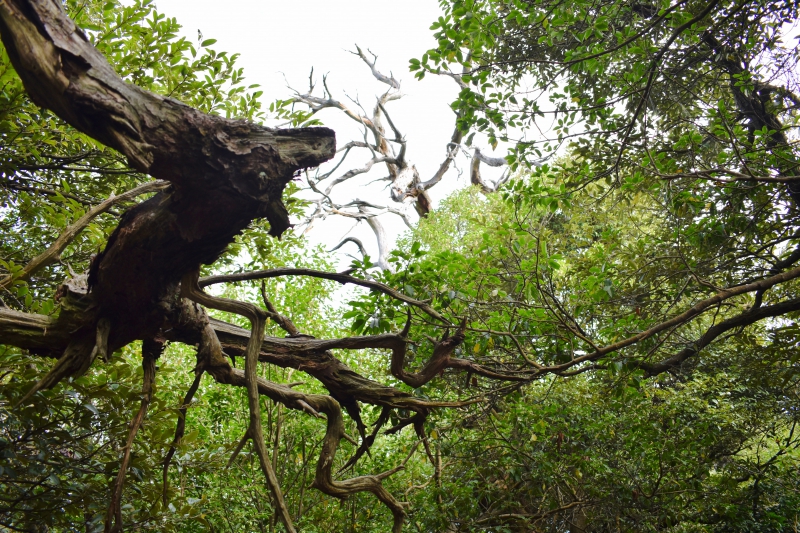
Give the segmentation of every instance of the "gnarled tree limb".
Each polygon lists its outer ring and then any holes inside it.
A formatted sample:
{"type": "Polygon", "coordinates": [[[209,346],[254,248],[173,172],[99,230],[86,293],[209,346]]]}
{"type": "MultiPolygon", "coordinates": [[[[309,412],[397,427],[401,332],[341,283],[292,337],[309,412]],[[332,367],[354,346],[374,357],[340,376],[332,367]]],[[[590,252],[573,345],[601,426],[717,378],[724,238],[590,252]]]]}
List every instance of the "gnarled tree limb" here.
{"type": "Polygon", "coordinates": [[[276,476],[269,459],[263,434],[257,377],[258,356],[264,336],[267,314],[260,307],[247,303],[223,298],[213,297],[204,293],[197,285],[199,270],[185,275],[181,283],[181,292],[182,296],[208,307],[244,316],[251,321],[251,332],[245,353],[245,368],[244,375],[248,398],[249,420],[247,434],[254,444],[262,470],[274,499],[278,514],[288,532],[295,533],[295,529],[276,476]]]}

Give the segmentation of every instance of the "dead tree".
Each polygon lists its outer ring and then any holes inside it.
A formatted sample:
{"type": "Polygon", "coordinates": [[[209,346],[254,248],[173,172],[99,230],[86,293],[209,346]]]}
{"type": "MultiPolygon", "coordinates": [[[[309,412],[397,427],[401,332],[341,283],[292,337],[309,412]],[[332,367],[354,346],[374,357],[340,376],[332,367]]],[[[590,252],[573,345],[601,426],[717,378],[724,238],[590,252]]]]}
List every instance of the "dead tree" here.
{"type": "MultiPolygon", "coordinates": [[[[445,158],[429,179],[424,180],[416,166],[407,156],[407,140],[386,109],[391,102],[402,98],[401,83],[392,75],[384,75],[377,67],[377,56],[370,51],[371,58],[357,45],[355,54],[369,67],[375,79],[389,87],[377,99],[370,113],[359,102],[354,100],[351,105],[334,98],[324,76],[322,84],[322,96],[314,95],[315,85],[312,74],[308,92],[296,91],[289,103],[306,105],[312,115],[326,109],[338,110],[363,128],[363,138],[346,143],[336,151],[340,156],[331,169],[324,172],[317,171],[313,176],[306,172],[307,187],[318,196],[313,202],[313,209],[305,223],[310,225],[317,219],[335,215],[367,222],[375,235],[378,247],[378,258],[374,265],[386,270],[388,247],[383,227],[377,217],[386,214],[400,216],[407,225],[411,225],[407,208],[412,205],[419,218],[427,216],[433,206],[429,191],[442,180],[461,153],[469,157],[470,182],[488,194],[496,191],[511,177],[508,167],[495,183],[481,177],[480,168],[482,164],[494,167],[506,167],[506,159],[488,157],[468,141],[465,146],[463,132],[456,126],[450,139],[445,145],[445,158]],[[389,175],[379,180],[388,183],[389,198],[396,207],[390,204],[384,206],[357,199],[339,204],[330,197],[335,188],[342,183],[370,172],[377,165],[383,165],[389,175]],[[370,158],[361,166],[343,171],[339,170],[353,150],[368,151],[370,158]]],[[[461,86],[465,86],[460,76],[449,74],[461,86]]]]}

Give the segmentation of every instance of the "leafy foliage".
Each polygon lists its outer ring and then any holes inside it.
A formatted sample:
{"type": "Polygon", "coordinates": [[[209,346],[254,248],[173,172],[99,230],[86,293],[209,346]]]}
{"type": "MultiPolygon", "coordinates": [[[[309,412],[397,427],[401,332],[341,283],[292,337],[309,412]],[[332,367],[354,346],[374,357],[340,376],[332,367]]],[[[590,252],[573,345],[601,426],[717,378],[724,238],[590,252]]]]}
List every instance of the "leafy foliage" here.
{"type": "MultiPolygon", "coordinates": [[[[735,303],[696,323],[652,341],[638,343],[592,366],[594,373],[550,378],[528,386],[493,385],[491,380],[456,374],[425,386],[422,393],[444,398],[448,394],[486,394],[490,399],[465,415],[441,414],[435,418],[443,467],[440,492],[421,493],[416,505],[427,510],[415,516],[431,529],[455,528],[466,531],[494,528],[521,531],[537,529],[600,531],[619,528],[624,531],[790,531],[796,522],[798,446],[797,435],[797,357],[789,347],[797,344],[796,314],[727,337],[671,373],[646,380],[639,361],[656,360],[682,350],[696,334],[742,308],[735,303]]],[[[431,298],[442,313],[469,317],[471,330],[459,356],[506,371],[526,369],[522,352],[540,364],[566,364],[590,350],[572,329],[576,326],[597,342],[612,342],[661,322],[671,308],[684,306],[703,295],[692,296],[686,264],[671,258],[659,264],[660,247],[700,255],[702,246],[675,246],[671,239],[684,238],[656,216],[651,197],[640,195],[620,210],[619,194],[609,190],[587,199],[575,193],[551,211],[552,200],[559,197],[560,186],[543,184],[543,170],[536,177],[513,183],[506,197],[481,198],[478,189],[457,192],[404,243],[406,251],[425,249],[396,275],[413,283],[416,297],[431,298]]]]}
{"type": "Polygon", "coordinates": [[[622,166],[651,167],[649,172],[678,173],[697,168],[724,168],[761,159],[751,171],[756,175],[793,165],[794,156],[784,148],[774,152],[782,128],[797,126],[796,49],[790,42],[789,29],[797,18],[796,5],[783,2],[589,2],[478,0],[442,1],[445,13],[432,26],[439,45],[411,63],[420,78],[427,72],[449,72],[451,65],[462,66],[464,87],[455,104],[462,129],[484,131],[493,139],[509,139],[517,128],[537,127],[545,138],[523,138],[509,158],[513,164],[569,144],[594,165],[590,176],[614,174],[617,181],[634,172],[619,173],[622,166]],[[646,159],[647,150],[656,161],[646,159]]]}
{"type": "MultiPolygon", "coordinates": [[[[655,4],[485,0],[442,1],[444,14],[433,26],[439,46],[410,64],[420,77],[459,65],[463,88],[454,106],[464,133],[486,132],[492,144],[541,128],[544,138],[521,137],[507,158],[518,175],[498,194],[484,196],[476,187],[456,192],[406,236],[389,258],[391,269],[376,273],[368,256],[352,264],[354,276],[381,282],[439,313],[439,320],[378,290],[349,292],[344,309],[331,304],[332,284],[315,278],[268,279],[264,290],[302,333],[317,336],[408,334],[403,371],[423,370],[447,338],[460,340],[437,377],[415,388],[386,373],[386,352],[366,349],[335,354],[359,373],[422,400],[469,402],[462,410],[433,410],[411,434],[412,412],[362,405],[344,427],[351,440],[367,424],[384,419],[392,425],[352,467],[354,476],[390,470],[410,456],[403,473],[385,481],[386,488],[410,501],[409,522],[419,531],[794,531],[800,519],[798,401],[800,391],[797,200],[795,50],[782,41],[798,6],[774,1],[655,4]]],[[[49,365],[13,347],[0,347],[0,526],[24,530],[101,531],[122,447],[141,392],[138,347],[130,346],[83,376],[36,395],[28,406],[14,405],[49,365]]],[[[254,481],[260,466],[248,445],[227,465],[248,424],[244,392],[203,380],[187,414],[187,427],[163,484],[162,468],[189,383],[190,349],[172,344],[159,361],[155,398],[134,446],[123,510],[127,528],[164,531],[279,530],[268,490],[254,481]]],[[[114,153],[30,103],[5,54],[0,60],[0,133],[2,141],[0,274],[16,272],[90,206],[145,181],[114,153]]],[[[212,51],[213,39],[180,39],[177,22],[158,13],[152,1],[139,0],[131,5],[95,1],[67,4],[70,14],[126,80],[210,113],[253,120],[263,119],[256,86],[246,86],[235,55],[212,51]]],[[[363,493],[339,504],[309,488],[322,440],[322,423],[266,402],[265,438],[291,514],[303,531],[384,531],[390,514],[363,493]]],[[[94,220],[57,262],[2,294],[2,302],[17,310],[51,315],[63,312],[52,291],[69,271],[83,271],[120,220],[113,211],[94,220]]],[[[294,235],[275,242],[263,220],[246,229],[208,271],[295,267],[330,270],[326,254],[294,235]]],[[[298,383],[294,371],[263,366],[261,376],[310,393],[328,393],[317,381],[298,383]]],[[[268,110],[296,126],[316,124],[315,119],[281,99],[268,110]]],[[[226,297],[259,301],[258,283],[224,289],[226,297]]],[[[334,466],[343,467],[358,447],[344,441],[334,466]]],[[[299,215],[305,207],[290,184],[287,208],[299,215]]],[[[216,315],[245,326],[240,317],[216,315]]],[[[282,335],[274,323],[267,334],[282,335]]]]}

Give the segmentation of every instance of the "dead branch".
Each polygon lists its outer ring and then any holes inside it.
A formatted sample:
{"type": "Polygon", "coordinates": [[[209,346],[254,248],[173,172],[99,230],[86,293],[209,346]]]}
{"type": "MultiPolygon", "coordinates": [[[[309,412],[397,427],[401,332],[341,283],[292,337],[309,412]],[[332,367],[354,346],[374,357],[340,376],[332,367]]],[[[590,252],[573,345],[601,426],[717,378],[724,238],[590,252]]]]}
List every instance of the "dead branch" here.
{"type": "Polygon", "coordinates": [[[426,190],[427,190],[440,182],[459,152],[461,142],[463,138],[463,132],[456,126],[450,140],[446,147],[447,154],[445,159],[441,164],[438,170],[430,180],[421,183],[421,187],[426,190]]]}
{"type": "MultiPolygon", "coordinates": [[[[378,257],[374,264],[382,270],[387,271],[391,270],[390,266],[388,262],[389,247],[385,230],[383,226],[375,216],[373,216],[366,218],[367,225],[369,225],[375,235],[378,247],[378,257]]],[[[365,206],[359,206],[359,212],[363,213],[367,213],[365,206]]]]}
{"type": "Polygon", "coordinates": [[[363,259],[367,254],[363,244],[358,238],[352,237],[347,237],[334,247],[329,250],[330,253],[337,250],[347,243],[350,242],[354,243],[357,247],[363,259]]]}
{"type": "Polygon", "coordinates": [[[357,52],[350,52],[355,55],[359,56],[370,68],[375,78],[380,81],[388,85],[393,89],[400,90],[400,83],[392,77],[388,77],[379,72],[376,67],[377,60],[377,56],[370,51],[370,53],[373,57],[371,63],[359,46],[355,44],[357,52]]]}
{"type": "Polygon", "coordinates": [[[470,179],[472,184],[479,186],[484,193],[491,193],[496,192],[501,185],[506,182],[510,174],[506,171],[496,183],[491,184],[482,179],[480,172],[480,164],[483,163],[493,167],[498,167],[506,165],[505,158],[491,158],[484,155],[479,148],[475,147],[473,157],[471,163],[471,168],[470,179]]]}

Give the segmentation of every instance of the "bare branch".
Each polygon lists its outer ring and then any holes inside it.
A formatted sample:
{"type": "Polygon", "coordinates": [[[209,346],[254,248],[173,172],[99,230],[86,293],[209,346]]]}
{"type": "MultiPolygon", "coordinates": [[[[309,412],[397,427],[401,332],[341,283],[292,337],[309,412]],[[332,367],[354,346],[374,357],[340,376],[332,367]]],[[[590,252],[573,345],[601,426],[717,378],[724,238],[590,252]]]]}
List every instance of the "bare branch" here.
{"type": "MultiPolygon", "coordinates": [[[[385,230],[383,226],[379,221],[377,217],[373,216],[366,219],[367,223],[373,231],[376,237],[378,248],[378,258],[374,264],[383,270],[391,270],[387,258],[388,260],[389,247],[385,230]]],[[[363,213],[367,211],[362,205],[358,210],[363,213]]]]}
{"type": "MultiPolygon", "coordinates": [[[[461,89],[468,89],[469,85],[463,81],[462,75],[458,74],[449,71],[437,70],[435,74],[449,77],[454,80],[461,89]]],[[[466,66],[463,70],[466,71],[466,66]]]]}
{"type": "Polygon", "coordinates": [[[356,464],[359,459],[372,447],[381,428],[388,422],[391,413],[391,409],[384,407],[375,423],[373,425],[374,428],[371,434],[363,438],[362,442],[352,457],[340,469],[338,473],[344,472],[356,464]]]}
{"type": "Polygon", "coordinates": [[[339,101],[332,98],[327,98],[317,97],[310,94],[304,94],[296,93],[293,100],[308,105],[314,113],[326,108],[335,108],[344,112],[348,117],[357,122],[364,125],[372,131],[376,135],[380,135],[372,121],[368,118],[360,115],[339,101]]]}
{"type": "Polygon", "coordinates": [[[0,279],[0,288],[8,288],[16,279],[26,279],[36,272],[50,264],[59,260],[61,253],[90,222],[99,215],[107,211],[116,204],[130,200],[140,195],[164,189],[169,186],[169,182],[157,180],[140,185],[118,196],[113,195],[88,211],[73,224],[67,227],[56,240],[47,250],[30,261],[23,269],[18,272],[0,279]]]}
{"type": "Polygon", "coordinates": [[[508,163],[503,157],[495,158],[489,157],[482,153],[478,147],[474,147],[474,157],[486,164],[492,167],[499,167],[504,166],[508,163]]]}
{"type": "Polygon", "coordinates": [[[400,132],[391,119],[380,99],[379,98],[377,105],[380,111],[383,113],[387,120],[395,135],[394,142],[399,143],[401,146],[400,152],[395,159],[396,159],[396,164],[401,167],[405,165],[405,155],[407,147],[407,143],[404,136],[400,132]]]}
{"type": "Polygon", "coordinates": [[[326,196],[330,195],[333,187],[355,176],[369,172],[375,164],[384,162],[394,164],[396,160],[383,155],[376,155],[366,163],[363,167],[355,169],[351,169],[338,178],[337,178],[330,183],[325,192],[326,196]]]}
{"type": "MultiPolygon", "coordinates": [[[[339,481],[333,480],[332,469],[340,440],[346,437],[340,404],[330,396],[304,394],[284,385],[280,385],[255,376],[247,376],[246,372],[232,368],[224,358],[219,340],[211,327],[207,323],[203,331],[198,354],[203,368],[218,382],[248,388],[248,400],[251,410],[251,424],[261,422],[253,417],[252,394],[256,392],[256,405],[259,395],[264,395],[291,408],[309,412],[316,416],[321,412],[327,416],[327,427],[312,486],[333,497],[344,498],[358,492],[371,492],[390,509],[394,518],[393,533],[401,533],[405,515],[404,505],[397,501],[382,485],[381,481],[396,470],[339,481]]],[[[254,305],[248,309],[249,304],[208,296],[196,286],[196,273],[193,279],[185,275],[182,285],[182,293],[204,303],[212,303],[219,308],[228,312],[234,310],[251,312],[256,317],[263,316],[254,305]]],[[[258,340],[254,330],[248,342],[247,355],[248,361],[253,362],[252,354],[257,352],[254,339],[258,340]]],[[[273,471],[271,465],[266,459],[266,448],[261,455],[262,470],[273,471]]],[[[252,439],[258,451],[258,445],[253,433],[248,430],[248,437],[252,439]]],[[[201,310],[186,309],[190,313],[201,313],[201,310]]],[[[288,525],[287,530],[294,531],[292,526],[288,525]]]]}
{"type": "Polygon", "coordinates": [[[363,259],[367,254],[362,242],[358,238],[352,237],[347,237],[334,247],[329,250],[329,252],[337,251],[341,247],[348,242],[352,242],[358,247],[359,251],[363,259]]]}
{"type": "Polygon", "coordinates": [[[490,166],[495,167],[506,165],[505,158],[491,158],[484,155],[479,148],[475,147],[471,165],[471,170],[470,179],[472,184],[480,186],[483,192],[488,193],[496,192],[499,187],[508,179],[509,174],[504,173],[498,181],[493,185],[483,180],[480,174],[480,164],[484,163],[490,166]]]}
{"type": "Polygon", "coordinates": [[[350,150],[352,148],[356,147],[374,149],[371,145],[362,141],[350,141],[337,149],[336,152],[337,153],[350,150]]]}
{"type": "Polygon", "coordinates": [[[376,67],[377,60],[377,56],[370,51],[370,54],[374,56],[371,62],[356,43],[356,48],[357,52],[350,52],[355,55],[359,56],[370,68],[375,78],[380,81],[390,86],[391,88],[399,90],[400,86],[399,82],[392,77],[388,77],[379,72],[376,67]]]}
{"type": "Polygon", "coordinates": [[[456,127],[447,146],[447,155],[434,176],[428,181],[421,183],[420,187],[425,190],[429,189],[438,183],[443,177],[458,154],[461,141],[463,137],[463,133],[456,127]]]}
{"type": "Polygon", "coordinates": [[[274,321],[285,331],[292,336],[297,336],[301,334],[298,329],[292,321],[287,317],[279,313],[267,296],[265,282],[262,280],[261,291],[262,299],[267,309],[267,312],[270,318],[274,321]]]}

